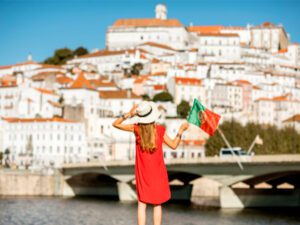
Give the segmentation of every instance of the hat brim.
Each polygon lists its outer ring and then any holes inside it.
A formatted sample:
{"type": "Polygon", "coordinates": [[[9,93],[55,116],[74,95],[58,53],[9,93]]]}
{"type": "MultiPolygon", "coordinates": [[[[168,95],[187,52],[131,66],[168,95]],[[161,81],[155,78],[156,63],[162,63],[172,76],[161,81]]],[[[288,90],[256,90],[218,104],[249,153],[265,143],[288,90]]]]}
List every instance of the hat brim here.
{"type": "Polygon", "coordinates": [[[134,123],[138,123],[145,124],[154,122],[160,117],[161,113],[158,108],[156,104],[154,102],[150,102],[151,108],[152,106],[152,111],[148,116],[144,117],[140,117],[137,115],[136,115],[131,118],[134,123]]]}

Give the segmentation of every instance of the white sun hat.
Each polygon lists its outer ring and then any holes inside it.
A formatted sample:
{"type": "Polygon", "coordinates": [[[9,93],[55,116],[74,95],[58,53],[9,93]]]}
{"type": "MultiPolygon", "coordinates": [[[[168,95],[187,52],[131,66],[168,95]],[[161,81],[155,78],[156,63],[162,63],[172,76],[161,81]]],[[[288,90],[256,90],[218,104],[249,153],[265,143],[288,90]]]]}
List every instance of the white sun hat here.
{"type": "Polygon", "coordinates": [[[132,118],[135,123],[140,123],[145,124],[154,122],[160,117],[161,113],[156,105],[157,104],[151,101],[143,101],[139,103],[137,108],[136,109],[136,115],[133,117],[132,118]]]}

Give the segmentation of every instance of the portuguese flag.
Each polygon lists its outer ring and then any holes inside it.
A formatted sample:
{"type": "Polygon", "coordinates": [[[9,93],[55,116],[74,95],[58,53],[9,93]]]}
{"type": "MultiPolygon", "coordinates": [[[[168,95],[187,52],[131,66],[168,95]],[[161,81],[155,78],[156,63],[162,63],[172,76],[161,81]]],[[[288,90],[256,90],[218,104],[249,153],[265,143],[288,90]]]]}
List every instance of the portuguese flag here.
{"type": "Polygon", "coordinates": [[[206,108],[196,99],[194,99],[194,102],[191,110],[188,117],[188,122],[195,125],[199,127],[204,131],[212,137],[214,133],[217,128],[221,116],[213,112],[206,108]]]}

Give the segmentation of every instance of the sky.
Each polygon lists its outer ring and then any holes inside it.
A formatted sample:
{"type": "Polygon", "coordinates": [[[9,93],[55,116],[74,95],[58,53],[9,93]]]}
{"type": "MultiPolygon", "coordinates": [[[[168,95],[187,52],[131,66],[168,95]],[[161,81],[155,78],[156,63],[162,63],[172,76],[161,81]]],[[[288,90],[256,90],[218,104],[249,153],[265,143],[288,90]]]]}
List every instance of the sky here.
{"type": "Polygon", "coordinates": [[[32,54],[33,60],[40,62],[53,55],[55,49],[66,47],[74,49],[80,46],[86,47],[90,51],[96,48],[100,49],[105,47],[105,37],[106,29],[118,19],[125,18],[155,18],[154,8],[156,4],[161,3],[166,4],[168,11],[168,18],[176,18],[187,27],[191,23],[194,25],[220,25],[245,26],[248,24],[257,25],[267,21],[277,24],[282,24],[290,35],[292,42],[300,42],[300,0],[209,0],[166,0],[162,1],[152,0],[0,0],[0,65],[9,65],[19,62],[26,61],[27,55],[32,54]]]}

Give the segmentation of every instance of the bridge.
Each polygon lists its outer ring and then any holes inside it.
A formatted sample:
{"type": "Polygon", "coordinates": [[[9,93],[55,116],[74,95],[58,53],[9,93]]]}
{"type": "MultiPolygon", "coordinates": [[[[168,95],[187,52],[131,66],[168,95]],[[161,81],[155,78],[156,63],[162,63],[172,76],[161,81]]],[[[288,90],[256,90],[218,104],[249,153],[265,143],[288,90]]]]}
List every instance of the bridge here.
{"type": "MultiPolygon", "coordinates": [[[[190,199],[193,185],[191,182],[196,179],[203,177],[216,181],[220,184],[219,193],[220,207],[226,208],[262,207],[267,206],[300,206],[300,155],[262,155],[254,156],[243,162],[243,170],[240,169],[234,158],[222,159],[218,157],[209,157],[197,159],[165,159],[170,183],[174,180],[180,181],[181,185],[170,185],[173,200],[186,200],[190,199]]],[[[66,184],[63,193],[68,196],[89,194],[113,196],[118,196],[120,201],[137,201],[135,185],[134,168],[134,160],[129,161],[119,161],[95,162],[72,164],[65,164],[61,169],[61,173],[65,176],[66,184]]]]}

